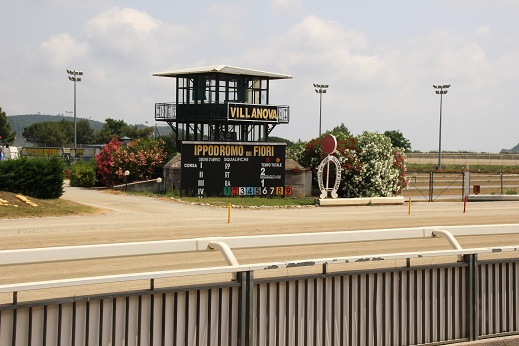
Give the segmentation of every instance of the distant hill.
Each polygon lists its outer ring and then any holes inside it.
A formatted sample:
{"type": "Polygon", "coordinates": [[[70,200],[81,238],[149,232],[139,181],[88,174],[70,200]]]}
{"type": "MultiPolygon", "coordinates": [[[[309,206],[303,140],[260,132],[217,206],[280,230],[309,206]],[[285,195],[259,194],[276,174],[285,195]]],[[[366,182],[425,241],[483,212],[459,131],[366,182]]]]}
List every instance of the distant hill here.
{"type": "Polygon", "coordinates": [[[501,150],[501,153],[519,153],[519,144],[517,144],[517,145],[510,149],[505,149],[501,150]]]}
{"type": "MultiPolygon", "coordinates": [[[[35,123],[51,121],[58,122],[64,119],[73,122],[75,118],[72,116],[56,115],[34,114],[28,114],[24,115],[19,115],[7,116],[7,119],[10,124],[13,131],[16,131],[16,139],[13,146],[25,146],[26,142],[22,135],[25,128],[35,123]]],[[[104,123],[99,121],[77,117],[76,121],[83,119],[87,120],[92,128],[98,132],[103,127],[104,123]]],[[[169,126],[157,126],[157,129],[160,136],[170,135],[172,131],[169,126]]],[[[139,128],[147,126],[145,125],[137,124],[139,128]]]]}

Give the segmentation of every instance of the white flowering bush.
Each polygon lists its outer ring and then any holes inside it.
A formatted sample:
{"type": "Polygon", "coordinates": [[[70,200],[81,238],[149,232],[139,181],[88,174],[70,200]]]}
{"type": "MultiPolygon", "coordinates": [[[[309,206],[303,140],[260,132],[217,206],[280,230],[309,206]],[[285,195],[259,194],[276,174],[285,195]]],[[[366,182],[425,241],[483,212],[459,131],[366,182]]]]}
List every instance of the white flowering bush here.
{"type": "MultiPolygon", "coordinates": [[[[400,195],[402,188],[407,187],[405,157],[403,149],[392,147],[390,138],[382,134],[368,132],[364,132],[355,138],[335,134],[338,143],[335,155],[341,163],[342,169],[339,193],[341,197],[386,197],[400,195]]],[[[315,173],[320,163],[326,155],[320,147],[324,136],[310,141],[304,145],[297,143],[297,147],[289,150],[287,155],[297,161],[304,166],[309,168],[315,173]]],[[[317,174],[313,174],[315,183],[317,174]]]]}

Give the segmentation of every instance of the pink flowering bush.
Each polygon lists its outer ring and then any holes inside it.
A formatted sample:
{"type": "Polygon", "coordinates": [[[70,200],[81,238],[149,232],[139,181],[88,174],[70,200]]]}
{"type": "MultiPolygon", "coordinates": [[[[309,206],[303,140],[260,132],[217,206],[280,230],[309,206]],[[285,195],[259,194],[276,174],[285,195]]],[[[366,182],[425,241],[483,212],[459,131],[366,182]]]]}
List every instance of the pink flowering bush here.
{"type": "Polygon", "coordinates": [[[128,182],[147,180],[152,179],[161,175],[161,170],[168,155],[164,149],[166,143],[161,139],[156,140],[138,139],[133,141],[123,146],[116,136],[96,157],[98,173],[103,183],[107,186],[111,186],[128,182]],[[131,173],[127,178],[123,173],[127,170],[131,173]]]}
{"type": "Polygon", "coordinates": [[[118,137],[114,137],[108,144],[104,146],[102,150],[96,155],[96,160],[97,172],[100,182],[106,186],[111,186],[119,184],[122,182],[118,177],[116,173],[118,167],[114,165],[113,161],[113,157],[114,153],[118,151],[122,147],[122,142],[119,141],[118,137]]]}
{"type": "Polygon", "coordinates": [[[166,143],[161,139],[155,140],[137,139],[120,148],[121,149],[113,153],[113,164],[117,167],[116,174],[118,178],[124,180],[124,173],[127,169],[130,173],[128,177],[128,182],[135,181],[149,180],[161,175],[161,170],[167,155],[164,149],[166,143]]]}

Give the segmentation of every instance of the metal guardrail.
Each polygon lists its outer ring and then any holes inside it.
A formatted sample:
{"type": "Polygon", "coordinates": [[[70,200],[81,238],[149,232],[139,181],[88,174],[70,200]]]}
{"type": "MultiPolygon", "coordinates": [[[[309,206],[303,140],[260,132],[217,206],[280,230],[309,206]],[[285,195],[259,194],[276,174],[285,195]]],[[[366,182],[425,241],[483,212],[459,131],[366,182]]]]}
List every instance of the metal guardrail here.
{"type": "Polygon", "coordinates": [[[519,258],[477,262],[478,255],[488,253],[517,253],[519,246],[462,249],[454,237],[459,236],[519,233],[519,224],[503,225],[433,227],[299,234],[209,238],[0,251],[0,265],[7,265],[180,252],[221,251],[229,265],[216,267],[138,273],[1,285],[0,292],[14,292],[13,304],[0,305],[0,344],[58,344],[136,344],[140,342],[151,345],[170,344],[198,345],[202,344],[249,345],[271,344],[290,345],[304,344],[321,345],[437,344],[519,333],[519,321],[518,306],[519,258]],[[239,265],[232,250],[266,247],[421,238],[427,239],[443,236],[453,249],[436,251],[353,256],[239,265]],[[150,290],[22,303],[16,301],[16,291],[124,281],[150,280],[150,290]],[[154,289],[154,279],[236,272],[236,281],[185,287],[154,289]],[[406,259],[407,265],[402,267],[336,272],[329,272],[327,268],[332,264],[373,262],[406,259]],[[322,266],[322,273],[254,280],[254,272],[283,268],[305,267],[322,266]],[[410,258],[457,256],[458,262],[423,266],[410,266],[410,258]]]}

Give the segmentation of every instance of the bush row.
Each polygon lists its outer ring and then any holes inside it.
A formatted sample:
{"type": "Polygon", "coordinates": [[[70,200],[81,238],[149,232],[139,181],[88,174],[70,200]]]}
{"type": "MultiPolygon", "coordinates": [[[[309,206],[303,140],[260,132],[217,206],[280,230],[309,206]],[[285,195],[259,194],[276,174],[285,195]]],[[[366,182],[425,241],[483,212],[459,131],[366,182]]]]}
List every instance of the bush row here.
{"type": "Polygon", "coordinates": [[[0,191],[6,191],[25,195],[41,199],[53,199],[58,198],[63,195],[64,163],[60,157],[52,157],[50,158],[24,158],[13,160],[0,161],[0,191]]]}

